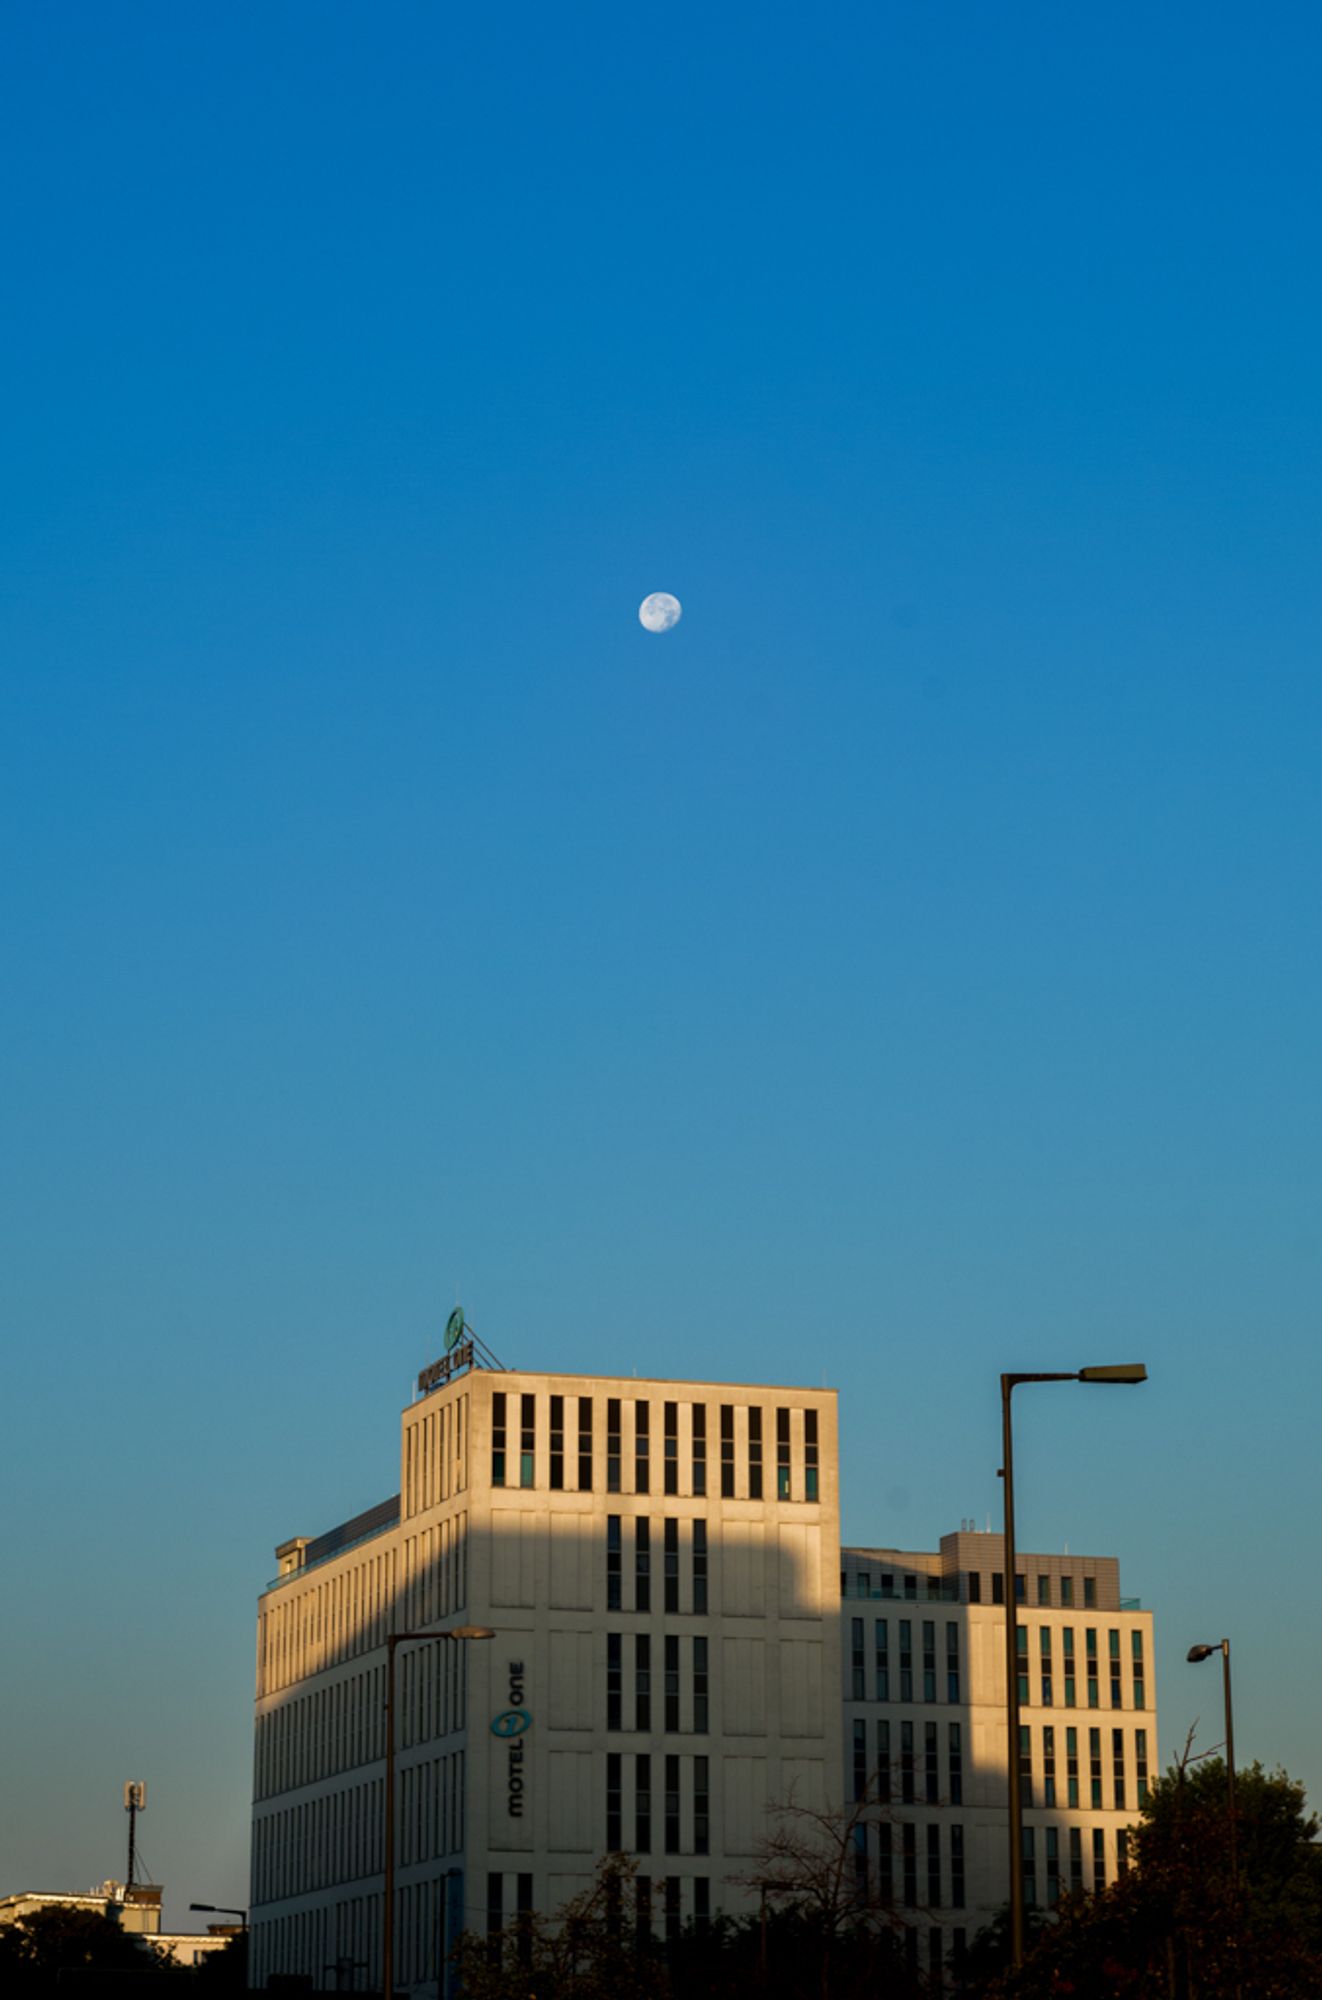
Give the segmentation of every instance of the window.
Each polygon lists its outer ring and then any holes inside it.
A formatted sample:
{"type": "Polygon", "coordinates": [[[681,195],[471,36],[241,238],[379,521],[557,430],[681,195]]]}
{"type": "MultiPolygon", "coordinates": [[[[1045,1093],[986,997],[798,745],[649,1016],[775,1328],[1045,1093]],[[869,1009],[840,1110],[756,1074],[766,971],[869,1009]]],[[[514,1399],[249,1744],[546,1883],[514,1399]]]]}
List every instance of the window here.
{"type": "Polygon", "coordinates": [[[1140,1710],[1146,1706],[1145,1691],[1145,1676],[1143,1634],[1140,1630],[1134,1629],[1131,1634],[1133,1689],[1133,1706],[1140,1710]]]}
{"type": "Polygon", "coordinates": [[[776,1412],[777,1494],[778,1500],[787,1501],[792,1498],[790,1443],[790,1411],[786,1408],[778,1408],[776,1412]]]}
{"type": "Polygon", "coordinates": [[[1110,1705],[1115,1709],[1123,1706],[1120,1634],[1119,1630],[1108,1630],[1108,1645],[1110,1688],[1110,1705]]]}
{"type": "Polygon", "coordinates": [[[649,1854],[651,1847],[651,1754],[639,1754],[635,1759],[635,1851],[649,1854]]]}
{"type": "Polygon", "coordinates": [[[864,1619],[854,1618],[850,1620],[851,1638],[851,1700],[862,1700],[866,1699],[866,1676],[864,1642],[864,1619]]]}
{"type": "Polygon", "coordinates": [[[966,1579],[967,1591],[967,1601],[971,1604],[981,1603],[981,1575],[976,1572],[969,1572],[966,1579]]]}
{"type": "Polygon", "coordinates": [[[1045,1830],[1046,1892],[1048,1906],[1054,1907],[1059,1902],[1061,1890],[1058,1828],[1049,1825],[1045,1830]]]}
{"type": "Polygon", "coordinates": [[[927,1871],[927,1907],[934,1909],[941,1905],[940,1830],[939,1824],[931,1823],[926,1828],[927,1871]]]}
{"type": "Polygon", "coordinates": [[[552,1490],[562,1490],[564,1486],[564,1396],[554,1394],[550,1399],[550,1443],[549,1482],[552,1490]]]}
{"type": "Polygon", "coordinates": [[[894,1573],[882,1572],[880,1576],[880,1595],[884,1598],[891,1598],[895,1597],[894,1578],[894,1573]]]}
{"type": "Polygon", "coordinates": [[[692,1491],[695,1496],[704,1496],[707,1490],[706,1483],[706,1405],[695,1403],[692,1407],[692,1428],[691,1461],[692,1491]]]}
{"type": "Polygon", "coordinates": [[[618,1397],[607,1400],[607,1491],[617,1494],[621,1489],[621,1401],[618,1397]]]}
{"type": "Polygon", "coordinates": [[[1147,1732],[1143,1728],[1135,1732],[1137,1802],[1141,1807],[1148,1797],[1148,1788],[1147,1732]]]}
{"type": "Polygon", "coordinates": [[[674,1635],[667,1635],[664,1639],[664,1728],[667,1733],[677,1733],[680,1728],[680,1691],[679,1638],[674,1635]]]}
{"type": "Polygon", "coordinates": [[[893,1838],[892,1827],[889,1822],[883,1822],[878,1828],[878,1895],[883,1906],[891,1904],[893,1896],[893,1838]]]}
{"type": "Polygon", "coordinates": [[[962,1824],[951,1824],[950,1831],[951,1891],[950,1900],[952,1907],[959,1909],[965,1907],[965,1861],[964,1830],[962,1824]]]}
{"type": "Polygon", "coordinates": [[[1079,1805],[1079,1796],[1078,1730],[1070,1726],[1066,1731],[1067,1783],[1067,1805],[1073,1808],[1079,1805]]]}
{"type": "Polygon", "coordinates": [[[760,1407],[753,1407],[748,1411],[749,1435],[749,1498],[760,1500],[763,1496],[763,1413],[760,1407]]]}
{"type": "Polygon", "coordinates": [[[946,1621],[946,1647],[947,1701],[954,1704],[960,1702],[960,1660],[959,1627],[955,1621],[946,1621]]]}
{"type": "Polygon", "coordinates": [[[1004,1577],[1002,1572],[992,1572],[992,1603],[998,1605],[1003,1604],[1005,1600],[1004,1593],[1004,1577]]]}
{"type": "Polygon", "coordinates": [[[1026,1575],[1021,1572],[1016,1572],[1015,1581],[1015,1600],[1017,1604],[1026,1603],[1027,1599],[1026,1575]]]}
{"type": "Polygon", "coordinates": [[[1073,1580],[1072,1576],[1063,1576],[1060,1580],[1060,1602],[1062,1607],[1072,1607],[1074,1602],[1073,1580]]]}
{"type": "Polygon", "coordinates": [[[1083,1880],[1082,1830],[1073,1826],[1069,1831],[1069,1875],[1071,1892],[1077,1894],[1082,1892],[1083,1880]]]}
{"type": "Polygon", "coordinates": [[[534,1394],[523,1394],[521,1398],[520,1483],[522,1488],[531,1488],[535,1482],[535,1413],[536,1399],[534,1394]]]}
{"type": "Polygon", "coordinates": [[[1028,1637],[1027,1628],[1017,1625],[1016,1630],[1019,1700],[1021,1705],[1028,1706],[1029,1699],[1028,1676],[1028,1637]]]}
{"type": "Polygon", "coordinates": [[[619,1611],[622,1607],[622,1524],[620,1515],[610,1515],[607,1522],[607,1609],[619,1611]]]}
{"type": "Polygon", "coordinates": [[[926,1802],[934,1804],[939,1801],[938,1728],[937,1722],[929,1722],[924,1725],[924,1777],[926,1802]]]}
{"type": "Polygon", "coordinates": [[[1102,1796],[1102,1760],[1100,1730],[1092,1727],[1089,1732],[1090,1784],[1090,1802],[1093,1807],[1100,1809],[1103,1803],[1102,1796]]]}
{"type": "Polygon", "coordinates": [[[1112,1729],[1112,1742],[1114,1806],[1117,1811],[1125,1809],[1125,1778],[1124,1733],[1121,1728],[1112,1729]]]}
{"type": "Polygon", "coordinates": [[[865,1797],[867,1789],[867,1766],[866,1721],[862,1719],[854,1719],[852,1726],[852,1799],[857,1802],[865,1797]]]}
{"type": "Polygon", "coordinates": [[[1023,1885],[1025,1909],[1037,1908],[1036,1844],[1035,1827],[1025,1825],[1022,1830],[1023,1885]]]}
{"type": "Polygon", "coordinates": [[[635,1519],[635,1610],[639,1612],[650,1612],[650,1519],[640,1516],[635,1519]]]}
{"type": "Polygon", "coordinates": [[[936,1629],[934,1621],[923,1621],[922,1628],[923,1670],[923,1698],[925,1702],[936,1701],[936,1629]]]}
{"type": "Polygon", "coordinates": [[[1026,1808],[1033,1806],[1033,1777],[1031,1743],[1031,1728],[1027,1725],[1019,1725],[1019,1762],[1022,1805],[1026,1808]]]}
{"type": "Polygon", "coordinates": [[[1096,1576],[1085,1576],[1083,1582],[1084,1608],[1095,1608],[1097,1600],[1096,1591],[1096,1576]]]}
{"type": "Polygon", "coordinates": [[[650,1465],[650,1404],[644,1400],[637,1400],[635,1404],[635,1493],[646,1495],[649,1491],[650,1465]]]}
{"type": "Polygon", "coordinates": [[[1037,1602],[1040,1607],[1050,1606],[1051,1600],[1050,1575],[1039,1573],[1037,1577],[1037,1602]]]}
{"type": "Polygon", "coordinates": [[[678,1495],[678,1404],[674,1401],[664,1401],[663,1406],[663,1490],[666,1495],[678,1495]]]}
{"type": "Polygon", "coordinates": [[[681,1934],[681,1879],[675,1876],[665,1878],[664,1889],[664,1916],[665,1938],[668,1945],[678,1944],[681,1934]]]}
{"type": "Polygon", "coordinates": [[[1052,1639],[1050,1627],[1044,1624],[1040,1628],[1040,1662],[1041,1706],[1053,1706],[1052,1639]]]}
{"type": "MultiPolygon", "coordinates": [[[[694,1923],[696,1929],[704,1929],[710,1924],[710,1883],[708,1877],[700,1876],[694,1879],[694,1923]]],[[[705,1854],[708,1850],[707,1846],[697,1847],[695,1835],[695,1852],[705,1854]]]]}
{"type": "Polygon", "coordinates": [[[694,1520],[693,1525],[692,1560],[693,1570],[693,1614],[704,1615],[708,1612],[708,1552],[707,1523],[702,1520],[694,1520]]]}
{"type": "Polygon", "coordinates": [[[908,1619],[899,1622],[900,1670],[900,1702],[913,1702],[913,1676],[912,1623],[908,1619]]]}
{"type": "Polygon", "coordinates": [[[720,1408],[720,1476],[722,1497],[733,1497],[735,1492],[734,1469],[734,1406],[722,1404],[720,1408]]]}
{"type": "Polygon", "coordinates": [[[1043,1747],[1043,1804],[1047,1807],[1053,1807],[1057,1804],[1055,1749],[1055,1731],[1053,1726],[1045,1726],[1042,1733],[1043,1747]]]}
{"type": "Polygon", "coordinates": [[[652,1917],[651,1913],[652,1881],[650,1876],[640,1874],[635,1879],[635,1938],[640,1947],[645,1946],[652,1938],[652,1917]]]}
{"type": "Polygon", "coordinates": [[[664,1611],[668,1614],[677,1614],[679,1610],[679,1521],[668,1516],[663,1523],[663,1591],[664,1611]]]}
{"type": "MultiPolygon", "coordinates": [[[[498,1872],[489,1872],[487,1879],[487,1913],[486,1926],[488,1938],[495,1938],[503,1926],[503,1874],[498,1872]]],[[[493,1948],[498,1951],[498,1946],[493,1948]]]]}
{"type": "Polygon", "coordinates": [[[814,1410],[805,1411],[805,1499],[811,1503],[819,1500],[818,1413],[814,1410]]]}
{"type": "Polygon", "coordinates": [[[917,1596],[917,1578],[915,1574],[906,1573],[903,1578],[903,1594],[906,1600],[915,1600],[917,1596]]]}
{"type": "Polygon", "coordinates": [[[1094,1828],[1092,1836],[1093,1879],[1094,1892],[1101,1891],[1105,1886],[1105,1838],[1103,1828],[1094,1828]]]}
{"type": "Polygon", "coordinates": [[[883,1720],[877,1724],[877,1754],[876,1795],[879,1802],[886,1803],[890,1801],[892,1793],[891,1752],[891,1733],[889,1721],[883,1720]]]}
{"type": "Polygon", "coordinates": [[[1087,1683],[1087,1704],[1091,1709],[1099,1707],[1097,1634],[1096,1628],[1087,1628],[1085,1632],[1087,1683]]]}
{"type": "Polygon", "coordinates": [[[913,1803],[915,1794],[914,1785],[914,1727],[912,1722],[905,1721],[901,1723],[901,1754],[900,1758],[901,1802],[908,1804],[913,1803]]]}
{"type": "Polygon", "coordinates": [[[665,1758],[664,1841],[664,1851],[668,1854],[677,1854],[680,1850],[680,1756],[668,1754],[665,1758]]]}
{"type": "Polygon", "coordinates": [[[650,1637],[646,1634],[636,1634],[634,1642],[635,1717],[635,1729],[640,1732],[651,1731],[651,1698],[650,1637]]]}
{"type": "MultiPolygon", "coordinates": [[[[916,1829],[912,1822],[903,1824],[902,1833],[903,1897],[905,1905],[912,1908],[917,1902],[916,1829]]],[[[916,1932],[911,1930],[909,1934],[916,1944],[916,1932]]]]}
{"type": "Polygon", "coordinates": [[[1062,1633],[1063,1664],[1065,1704],[1068,1708],[1076,1706],[1075,1636],[1073,1628],[1066,1627],[1062,1633]]]}
{"type": "MultiPolygon", "coordinates": [[[[710,1795],[709,1758],[704,1755],[694,1758],[694,1853],[698,1855],[708,1855],[710,1846],[710,1795]]],[[[699,1878],[699,1885],[705,1885],[706,1878],[699,1878]]]]}
{"type": "Polygon", "coordinates": [[[875,1647],[875,1696],[878,1701],[889,1701],[889,1661],[887,1620],[876,1620],[874,1629],[875,1647]]]}
{"type": "Polygon", "coordinates": [[[1130,1830],[1126,1828],[1117,1829],[1117,1874],[1122,1876],[1128,1873],[1129,1839],[1130,1830]]]}
{"type": "Polygon", "coordinates": [[[606,1846],[609,1851],[618,1852],[622,1846],[622,1756],[618,1753],[607,1753],[606,1821],[606,1846]]]}
{"type": "Polygon", "coordinates": [[[492,1453],[491,1482],[493,1487],[504,1487],[506,1478],[506,1452],[507,1396],[505,1392],[495,1392],[492,1398],[492,1453]]]}
{"type": "Polygon", "coordinates": [[[709,1725],[709,1688],[708,1641],[705,1636],[694,1636],[693,1643],[693,1728],[695,1733],[707,1733],[709,1725]]]}
{"type": "Polygon", "coordinates": [[[622,1635],[610,1632],[607,1637],[607,1730],[619,1730],[622,1726],[622,1635]]]}
{"type": "Polygon", "coordinates": [[[592,1398],[581,1396],[578,1400],[578,1490],[591,1491],[593,1482],[593,1421],[592,1398]]]}
{"type": "Polygon", "coordinates": [[[950,1722],[947,1726],[948,1781],[949,1803],[962,1805],[962,1724],[950,1722]]]}

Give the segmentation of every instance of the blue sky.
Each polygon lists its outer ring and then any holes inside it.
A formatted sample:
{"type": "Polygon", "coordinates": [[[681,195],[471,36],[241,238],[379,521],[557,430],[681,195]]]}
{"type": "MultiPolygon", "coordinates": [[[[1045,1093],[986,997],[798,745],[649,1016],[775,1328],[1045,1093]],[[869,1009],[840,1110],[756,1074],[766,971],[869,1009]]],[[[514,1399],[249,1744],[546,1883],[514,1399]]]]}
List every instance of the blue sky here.
{"type": "Polygon", "coordinates": [[[253,1602],[285,1535],[316,1532],[396,1489],[396,1415],[456,1296],[502,1357],[533,1366],[838,1384],[848,1537],[915,1547],[998,1508],[997,1373],[1143,1357],[1143,1392],[1025,1391],[1018,1421],[1021,1544],[1119,1553],[1126,1588],[1156,1607],[1163,1752],[1200,1710],[1218,1735],[1213,1681],[1180,1663],[1191,1640],[1233,1636],[1243,1757],[1285,1762],[1322,1799],[1315,1560],[1319,1282],[1320,287],[1314,9],[951,6],[447,8],[125,6],[11,10],[3,69],[5,465],[0,497],[4,1420],[11,1642],[0,1665],[5,1731],[0,1889],[79,1886],[122,1867],[122,1780],[149,1780],[143,1850],[172,1901],[245,1902],[253,1602]],[[635,607],[654,588],[684,599],[680,628],[649,639],[635,607]]]}

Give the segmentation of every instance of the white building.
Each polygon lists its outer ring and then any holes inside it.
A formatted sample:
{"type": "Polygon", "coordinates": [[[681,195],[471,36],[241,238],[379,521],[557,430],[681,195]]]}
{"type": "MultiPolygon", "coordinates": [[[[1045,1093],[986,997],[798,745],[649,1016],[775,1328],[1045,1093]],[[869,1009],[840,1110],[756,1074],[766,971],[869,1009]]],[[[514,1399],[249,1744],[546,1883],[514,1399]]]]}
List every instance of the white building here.
{"type": "Polygon", "coordinates": [[[424,1372],[421,1397],[402,1413],[400,1494],[317,1539],[287,1540],[259,1609],[252,1912],[252,1985],[280,1972],[310,1975],[317,1986],[380,1987],[386,1633],[463,1623],[494,1627],[495,1640],[398,1649],[395,1985],[432,1992],[456,1930],[492,1927],[524,1908],[554,1909],[588,1883],[601,1854],[620,1849],[638,1860],[666,1929],[757,1901],[735,1878],[753,1872],[769,1799],[821,1804],[841,1798],[836,1397],[834,1391],[472,1370],[448,1378],[443,1367],[424,1372]]]}
{"type": "MultiPolygon", "coordinates": [[[[866,1838],[871,1883],[890,1897],[924,1966],[956,1963],[965,1944],[1008,1900],[1004,1556],[1002,1536],[964,1531],[942,1537],[939,1553],[846,1548],[841,1569],[846,1792],[878,1801],[866,1838]]],[[[1026,1902],[1049,1908],[1063,1891],[1101,1887],[1126,1866],[1126,1836],[1157,1770],[1152,1614],[1122,1596],[1116,1559],[1017,1553],[1017,1593],[1026,1902]]]]}
{"type": "Polygon", "coordinates": [[[195,1967],[215,1952],[224,1951],[241,1926],[210,1925],[205,1933],[173,1933],[161,1929],[162,1889],[157,1885],[137,1884],[129,1890],[119,1881],[109,1880],[86,1892],[26,1891],[0,1897],[0,1925],[13,1923],[52,1907],[72,1908],[111,1918],[124,1931],[142,1941],[142,1950],[181,1966],[195,1967]]]}

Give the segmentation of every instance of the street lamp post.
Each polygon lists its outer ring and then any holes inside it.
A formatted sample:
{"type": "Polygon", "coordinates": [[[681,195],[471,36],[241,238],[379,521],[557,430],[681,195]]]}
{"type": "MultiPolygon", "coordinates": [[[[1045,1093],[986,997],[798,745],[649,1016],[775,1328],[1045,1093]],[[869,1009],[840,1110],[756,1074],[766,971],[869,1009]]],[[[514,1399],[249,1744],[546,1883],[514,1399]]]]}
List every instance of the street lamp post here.
{"type": "Polygon", "coordinates": [[[1006,1606],[1005,1645],[1010,1906],[1012,1961],[1016,1968],[1023,1963],[1025,1944],[1022,1789],[1019,1756],[1020,1713],[1017,1633],[1018,1629],[1011,1398],[1014,1388],[1027,1383],[1075,1381],[1088,1383],[1135,1384],[1147,1380],[1145,1365],[1141,1363],[1093,1367],[1066,1373],[1002,1373],[1001,1378],[1004,1502],[1004,1593],[1006,1606]]]}
{"type": "Polygon", "coordinates": [[[385,1715],[385,1755],[382,1944],[382,2000],[394,2000],[394,1917],[395,1883],[394,1832],[395,1721],[394,1710],[395,1656],[398,1647],[406,1642],[488,1640],[496,1636],[493,1628],[473,1625],[439,1630],[394,1633],[386,1636],[387,1661],[385,1715]]]}
{"type": "Polygon", "coordinates": [[[194,1902],[189,1905],[190,1912],[200,1912],[232,1915],[239,1918],[241,1926],[245,1931],[248,1927],[248,1910],[194,1902]]]}
{"type": "Polygon", "coordinates": [[[1228,1637],[1215,1644],[1199,1644],[1190,1648],[1186,1657],[1189,1663],[1200,1663],[1219,1651],[1222,1657],[1227,1781],[1227,1804],[1232,1887],[1237,1899],[1239,1885],[1236,1807],[1236,1783],[1231,1680],[1230,1643],[1228,1637]]]}

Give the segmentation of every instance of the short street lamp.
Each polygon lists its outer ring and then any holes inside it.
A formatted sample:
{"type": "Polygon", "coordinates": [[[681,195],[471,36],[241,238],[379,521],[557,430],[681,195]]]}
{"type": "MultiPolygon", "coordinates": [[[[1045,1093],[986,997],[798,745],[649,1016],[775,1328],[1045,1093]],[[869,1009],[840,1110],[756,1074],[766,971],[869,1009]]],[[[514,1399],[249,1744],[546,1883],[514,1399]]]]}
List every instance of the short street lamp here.
{"type": "Polygon", "coordinates": [[[1009,1848],[1012,1963],[1016,1968],[1023,1963],[1025,1944],[1022,1789],[1019,1756],[1020,1705],[1019,1698],[1017,1629],[1017,1591],[1011,1412],[1011,1395],[1015,1387],[1028,1383],[1067,1382],[1125,1385],[1141,1383],[1148,1378],[1144,1364],[1096,1366],[1068,1373],[1017,1373],[1001,1375],[1004,1501],[1004,1591],[1006,1604],[1005,1645],[1009,1848]]]}
{"type": "Polygon", "coordinates": [[[1188,1650],[1187,1662],[1200,1664],[1218,1652],[1222,1655],[1227,1783],[1227,1809],[1228,1813],[1232,1885],[1237,1896],[1239,1881],[1238,1874],[1234,1744],[1230,1654],[1230,1642],[1227,1637],[1214,1644],[1196,1644],[1188,1650]]]}
{"type": "Polygon", "coordinates": [[[248,1929],[248,1911],[244,1909],[238,1909],[225,1906],[217,1906],[195,1902],[188,1905],[191,1912],[199,1912],[231,1915],[238,1918],[243,1929],[248,1929]]]}
{"type": "Polygon", "coordinates": [[[401,1644],[430,1641],[487,1641],[497,1636],[491,1627],[468,1625],[439,1630],[393,1633],[386,1636],[387,1662],[385,1715],[385,1756],[382,1945],[382,2000],[394,2000],[394,1913],[395,1891],[394,1828],[395,1728],[394,1710],[395,1656],[401,1644]]]}

